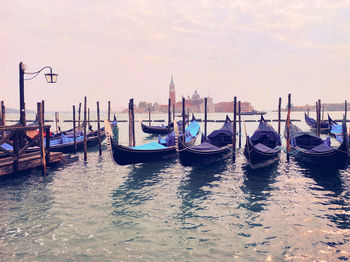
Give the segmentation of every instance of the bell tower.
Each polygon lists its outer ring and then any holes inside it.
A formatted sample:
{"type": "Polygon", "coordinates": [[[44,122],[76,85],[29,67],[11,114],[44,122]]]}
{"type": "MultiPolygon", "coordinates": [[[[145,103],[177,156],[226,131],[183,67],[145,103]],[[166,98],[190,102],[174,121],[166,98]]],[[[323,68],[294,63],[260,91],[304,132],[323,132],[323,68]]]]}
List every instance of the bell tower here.
{"type": "Polygon", "coordinates": [[[171,79],[169,87],[169,95],[171,106],[171,111],[173,107],[173,106],[176,102],[175,97],[175,87],[173,79],[173,75],[171,75],[171,79]]]}

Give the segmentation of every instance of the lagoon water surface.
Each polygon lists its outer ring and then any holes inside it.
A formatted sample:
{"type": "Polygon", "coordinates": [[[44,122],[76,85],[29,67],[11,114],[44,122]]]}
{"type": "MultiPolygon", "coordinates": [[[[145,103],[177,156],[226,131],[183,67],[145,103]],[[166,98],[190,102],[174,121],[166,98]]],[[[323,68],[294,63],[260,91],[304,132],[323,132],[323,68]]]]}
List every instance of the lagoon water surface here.
{"type": "MultiPolygon", "coordinates": [[[[42,176],[38,170],[0,180],[0,261],[7,261],[287,261],[321,261],[348,260],[350,255],[350,169],[333,171],[312,169],[301,166],[292,159],[288,163],[283,152],[278,164],[261,171],[251,171],[246,165],[246,160],[239,149],[237,155],[236,162],[226,159],[214,165],[197,167],[183,167],[176,158],[170,161],[123,166],[114,165],[104,143],[103,157],[99,157],[97,148],[89,150],[88,162],[84,164],[82,152],[79,161],[65,166],[50,168],[47,176],[42,176]]],[[[136,143],[140,144],[154,138],[142,133],[140,126],[136,124],[136,143]]],[[[127,144],[127,123],[120,123],[120,143],[127,144]]],[[[251,134],[259,123],[247,123],[247,133],[251,134]]],[[[208,119],[224,119],[225,114],[210,114],[208,119]]],[[[219,127],[223,123],[208,123],[209,132],[219,127]]],[[[276,119],[276,113],[268,113],[265,119],[276,119]]],[[[293,113],[292,118],[302,119],[303,114],[293,113]]],[[[152,117],[167,119],[166,115],[156,115],[152,117]]],[[[146,115],[137,115],[136,119],[140,118],[147,119],[146,115]]],[[[71,123],[63,123],[63,127],[68,129],[71,123]]],[[[60,117],[68,119],[72,116],[68,114],[60,117]]],[[[303,120],[298,125],[306,129],[303,120]]],[[[247,115],[246,119],[259,118],[247,115]]],[[[333,118],[340,118],[340,112],[333,118]]],[[[127,119],[124,114],[118,118],[127,119]]]]}

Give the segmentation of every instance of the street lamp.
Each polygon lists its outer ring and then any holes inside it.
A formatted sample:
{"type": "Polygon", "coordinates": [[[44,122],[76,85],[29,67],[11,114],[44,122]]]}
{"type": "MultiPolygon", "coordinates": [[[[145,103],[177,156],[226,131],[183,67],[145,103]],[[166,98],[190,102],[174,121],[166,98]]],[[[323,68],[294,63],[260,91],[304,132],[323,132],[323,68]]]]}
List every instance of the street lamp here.
{"type": "Polygon", "coordinates": [[[26,66],[21,62],[20,61],[19,68],[19,73],[20,103],[20,122],[22,126],[25,126],[26,124],[25,104],[24,99],[24,80],[31,80],[32,79],[39,75],[42,70],[46,69],[50,69],[50,73],[45,74],[46,79],[48,83],[56,83],[58,75],[59,74],[56,74],[52,73],[52,69],[50,66],[46,66],[40,69],[39,71],[35,72],[25,72],[26,68],[26,66]],[[24,79],[24,75],[31,75],[31,77],[24,79]]]}

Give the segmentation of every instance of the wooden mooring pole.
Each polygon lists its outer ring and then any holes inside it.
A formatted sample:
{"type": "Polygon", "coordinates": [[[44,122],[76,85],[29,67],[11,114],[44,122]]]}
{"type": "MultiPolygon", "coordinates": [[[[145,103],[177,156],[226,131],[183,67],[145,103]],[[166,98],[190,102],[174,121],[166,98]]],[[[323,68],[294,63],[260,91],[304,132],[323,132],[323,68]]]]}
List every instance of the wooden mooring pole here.
{"type": "Polygon", "coordinates": [[[80,130],[81,126],[81,103],[79,103],[78,116],[78,130],[80,130]]]}
{"type": "Polygon", "coordinates": [[[281,132],[281,105],[282,99],[283,98],[279,97],[278,112],[278,133],[280,136],[281,132]]]}
{"type": "Polygon", "coordinates": [[[207,134],[207,97],[205,97],[204,104],[204,135],[206,138],[207,134]]]}
{"type": "Polygon", "coordinates": [[[171,100],[169,97],[168,102],[168,129],[170,129],[171,117],[171,100]]]}
{"type": "MultiPolygon", "coordinates": [[[[100,127],[100,114],[99,101],[97,101],[97,126],[98,132],[99,148],[99,156],[103,155],[102,154],[101,140],[100,127]]],[[[112,135],[111,133],[110,135],[112,135]]]]}
{"type": "Polygon", "coordinates": [[[134,99],[130,99],[129,104],[129,146],[131,147],[135,147],[135,138],[134,121],[134,99]]]}
{"type": "Polygon", "coordinates": [[[91,131],[90,130],[90,108],[88,108],[88,120],[87,129],[88,131],[87,132],[91,131]]]}
{"type": "Polygon", "coordinates": [[[148,107],[149,121],[149,126],[151,126],[151,109],[152,108],[148,107]]]}
{"type": "MultiPolygon", "coordinates": [[[[175,125],[175,104],[173,104],[173,121],[175,125]]],[[[174,100],[174,102],[175,102],[175,101],[174,100]]]]}
{"type": "Polygon", "coordinates": [[[43,103],[38,102],[37,105],[37,111],[39,123],[39,137],[40,149],[40,153],[42,168],[42,172],[45,176],[46,172],[46,160],[45,153],[44,140],[43,125],[44,127],[43,118],[43,107],[42,109],[43,103]]]}
{"type": "Polygon", "coordinates": [[[239,148],[241,148],[241,139],[242,135],[241,130],[241,101],[239,101],[238,104],[238,110],[239,126],[239,148]]]}
{"type": "Polygon", "coordinates": [[[87,98],[85,95],[84,100],[84,160],[86,163],[87,159],[87,129],[86,131],[87,125],[87,98]]]}
{"type": "Polygon", "coordinates": [[[233,142],[232,147],[233,153],[233,157],[235,160],[236,146],[236,124],[237,108],[237,98],[235,95],[234,100],[234,104],[233,121],[233,142]]]}
{"type": "Polygon", "coordinates": [[[182,134],[183,144],[185,144],[185,113],[186,115],[185,108],[185,99],[183,96],[182,101],[182,134]]]}
{"type": "Polygon", "coordinates": [[[345,110],[344,115],[345,113],[345,119],[347,119],[347,100],[345,100],[345,110]]]}
{"type": "Polygon", "coordinates": [[[108,101],[108,120],[110,123],[110,115],[111,111],[110,107],[111,103],[112,102],[108,101]]]}
{"type": "MultiPolygon", "coordinates": [[[[7,125],[6,124],[6,119],[5,108],[4,101],[1,101],[1,122],[0,124],[3,126],[7,125]]],[[[1,135],[5,134],[3,133],[5,132],[1,131],[1,135]]]]}
{"type": "Polygon", "coordinates": [[[76,132],[76,114],[75,105],[73,105],[73,130],[74,146],[74,154],[76,154],[77,150],[76,132]]]}
{"type": "Polygon", "coordinates": [[[289,161],[290,145],[290,121],[291,105],[291,94],[288,94],[288,103],[287,120],[287,139],[286,137],[287,141],[287,160],[289,161]]]}

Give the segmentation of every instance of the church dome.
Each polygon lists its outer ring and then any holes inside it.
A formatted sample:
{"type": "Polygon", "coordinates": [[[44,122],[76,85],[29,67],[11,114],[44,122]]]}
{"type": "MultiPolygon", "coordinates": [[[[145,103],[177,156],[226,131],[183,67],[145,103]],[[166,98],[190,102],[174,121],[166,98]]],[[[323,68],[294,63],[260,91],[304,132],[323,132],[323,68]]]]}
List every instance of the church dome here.
{"type": "Polygon", "coordinates": [[[200,99],[200,95],[198,93],[196,89],[192,96],[192,100],[193,99],[195,100],[200,99]]]}

